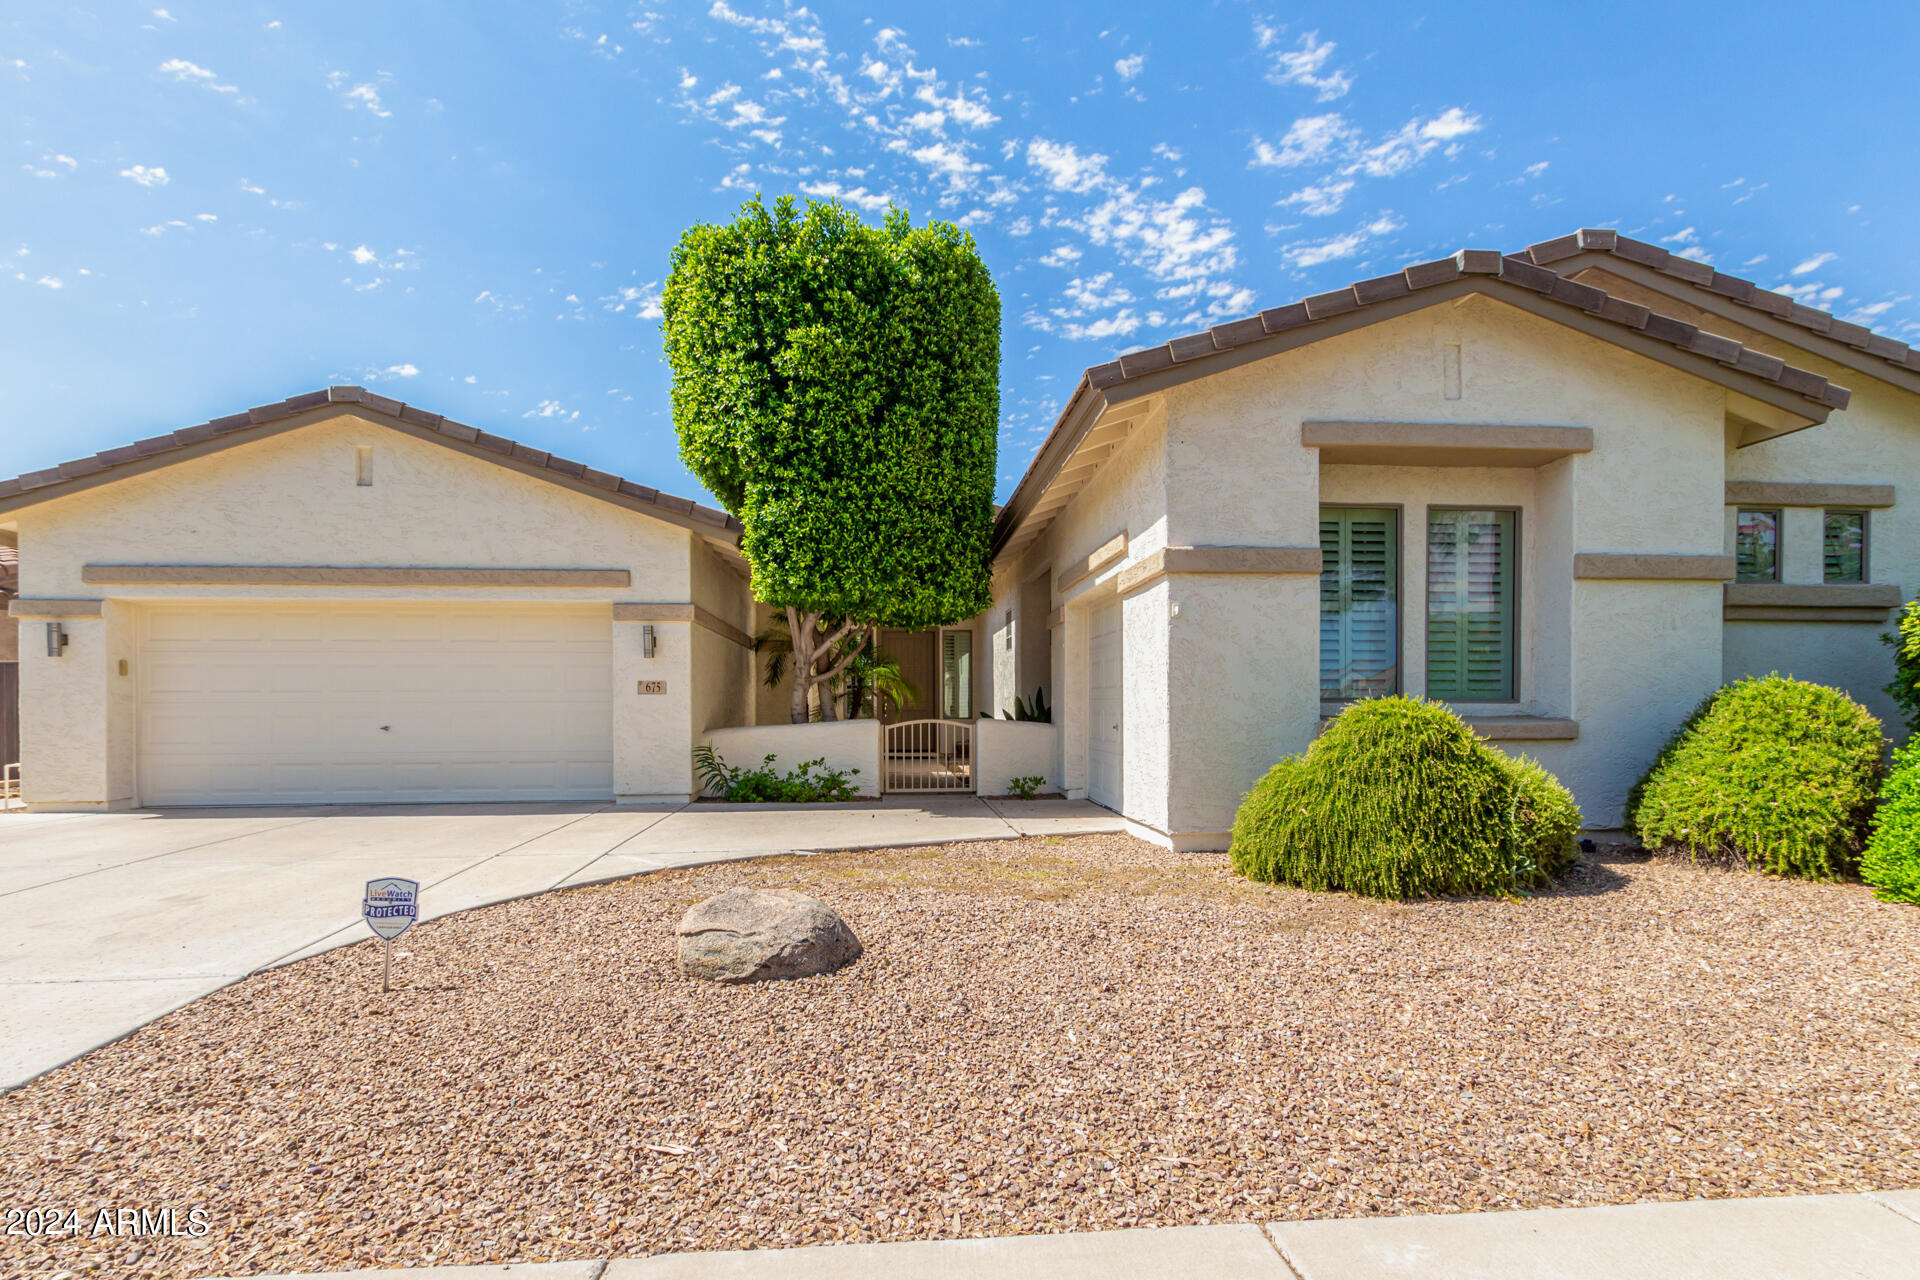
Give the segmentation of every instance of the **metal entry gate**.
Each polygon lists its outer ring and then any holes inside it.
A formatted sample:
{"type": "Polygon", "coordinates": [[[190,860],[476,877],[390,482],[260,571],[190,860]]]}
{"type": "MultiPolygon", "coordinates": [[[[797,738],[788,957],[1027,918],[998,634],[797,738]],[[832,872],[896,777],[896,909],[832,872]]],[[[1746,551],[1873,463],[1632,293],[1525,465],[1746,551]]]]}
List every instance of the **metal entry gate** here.
{"type": "Polygon", "coordinates": [[[888,793],[971,792],[975,789],[972,756],[973,724],[965,721],[926,719],[895,723],[884,728],[883,790],[888,793]]]}

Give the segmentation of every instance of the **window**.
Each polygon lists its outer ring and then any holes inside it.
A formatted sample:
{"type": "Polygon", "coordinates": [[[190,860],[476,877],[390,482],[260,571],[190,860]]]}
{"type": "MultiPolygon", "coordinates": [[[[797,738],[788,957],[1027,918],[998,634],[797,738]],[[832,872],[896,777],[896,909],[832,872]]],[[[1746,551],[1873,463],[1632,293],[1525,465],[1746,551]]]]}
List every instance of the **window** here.
{"type": "Polygon", "coordinates": [[[1427,696],[1462,701],[1514,699],[1515,695],[1515,595],[1516,571],[1515,512],[1500,510],[1429,509],[1428,522],[1427,611],[1427,696]]]}
{"type": "Polygon", "coordinates": [[[1735,547],[1736,555],[1736,578],[1740,581],[1776,581],[1778,577],[1780,514],[1778,510],[1742,509],[1737,512],[1735,547]]]}
{"type": "Polygon", "coordinates": [[[1395,692],[1399,688],[1397,588],[1398,517],[1396,510],[1371,508],[1322,508],[1320,515],[1322,566],[1320,578],[1321,635],[1320,646],[1321,695],[1328,700],[1353,699],[1395,692]]]}
{"type": "Polygon", "coordinates": [[[1862,583],[1867,581],[1867,514],[1863,511],[1843,511],[1829,510],[1824,513],[1823,560],[1823,580],[1828,583],[1862,583]]]}
{"type": "Polygon", "coordinates": [[[941,632],[941,717],[953,719],[972,719],[971,632],[966,630],[946,630],[941,632]]]}

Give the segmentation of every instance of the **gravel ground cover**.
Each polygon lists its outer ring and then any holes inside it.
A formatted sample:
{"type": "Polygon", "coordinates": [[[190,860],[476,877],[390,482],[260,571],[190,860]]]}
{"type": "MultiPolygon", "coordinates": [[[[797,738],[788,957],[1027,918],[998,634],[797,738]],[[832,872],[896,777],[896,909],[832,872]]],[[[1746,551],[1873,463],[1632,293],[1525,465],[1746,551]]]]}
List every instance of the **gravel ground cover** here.
{"type": "Polygon", "coordinates": [[[495,906],[418,927],[402,941],[395,993],[381,996],[377,947],[343,949],[235,985],[0,1100],[0,1207],[203,1209],[205,1237],[0,1237],[0,1274],[192,1275],[623,1256],[663,1251],[1917,1187],[1920,1180],[1920,910],[1875,902],[1865,888],[1786,881],[1601,851],[1544,896],[1397,906],[1246,884],[1216,855],[1173,855],[1122,836],[1094,836],[776,859],[672,872],[495,906]],[[679,977],[671,928],[688,905],[736,884],[801,889],[839,908],[867,951],[838,975],[726,989],[679,977]]]}

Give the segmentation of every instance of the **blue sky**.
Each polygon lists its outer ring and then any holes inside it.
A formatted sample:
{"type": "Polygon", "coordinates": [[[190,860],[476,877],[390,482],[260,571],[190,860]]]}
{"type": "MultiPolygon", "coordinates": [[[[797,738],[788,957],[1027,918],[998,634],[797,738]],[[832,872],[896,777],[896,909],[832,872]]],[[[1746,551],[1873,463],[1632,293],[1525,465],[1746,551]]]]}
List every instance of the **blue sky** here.
{"type": "Polygon", "coordinates": [[[1919,92],[1908,61],[1920,29],[1914,5],[1480,5],[1040,4],[488,3],[12,2],[0,16],[0,89],[12,162],[0,166],[0,349],[8,390],[0,431],[0,475],[17,473],[331,383],[351,382],[677,493],[701,493],[676,457],[655,301],[673,241],[688,223],[724,219],[754,191],[839,196],[876,219],[888,200],[970,228],[998,282],[1004,307],[1000,494],[1009,492],[1084,366],[1174,335],[1466,246],[1512,250],[1584,225],[1617,227],[1918,342],[1920,170],[1909,135],[1919,92]]]}

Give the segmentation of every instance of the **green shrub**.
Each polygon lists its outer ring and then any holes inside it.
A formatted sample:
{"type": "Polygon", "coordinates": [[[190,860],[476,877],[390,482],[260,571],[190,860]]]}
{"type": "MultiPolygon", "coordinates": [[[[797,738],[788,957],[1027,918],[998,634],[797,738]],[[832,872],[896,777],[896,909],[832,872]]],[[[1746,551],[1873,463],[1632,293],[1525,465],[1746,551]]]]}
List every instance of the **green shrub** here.
{"type": "Polygon", "coordinates": [[[1704,701],[1678,729],[1628,798],[1627,827],[1651,849],[1685,850],[1691,857],[1721,859],[1774,874],[1831,880],[1851,873],[1861,849],[1879,772],[1882,731],[1879,721],[1840,691],[1774,674],[1728,684],[1704,701]]]}
{"type": "Polygon", "coordinates": [[[1885,689],[1900,708],[1910,733],[1920,736],[1920,598],[1905,605],[1898,618],[1895,632],[1884,634],[1881,639],[1894,649],[1895,678],[1885,689]]]}
{"type": "Polygon", "coordinates": [[[1861,864],[1861,877],[1882,900],[1920,904],[1920,741],[1894,752],[1893,768],[1880,793],[1880,804],[1861,864]]]}
{"type": "Polygon", "coordinates": [[[1574,860],[1580,813],[1568,791],[1532,761],[1514,759],[1489,746],[1442,704],[1397,696],[1364,700],[1348,706],[1303,754],[1282,760],[1247,794],[1234,823],[1230,854],[1236,871],[1252,879],[1389,898],[1468,893],[1509,893],[1544,883],[1574,860]]]}
{"type": "Polygon", "coordinates": [[[1009,793],[1019,799],[1032,799],[1046,783],[1045,777],[1038,775],[1023,775],[1010,778],[1007,784],[1009,793]]]}
{"type": "Polygon", "coordinates": [[[768,753],[759,767],[730,766],[707,744],[694,750],[695,766],[706,788],[729,802],[763,802],[804,803],[852,800],[856,794],[851,779],[860,769],[840,770],[825,768],[824,757],[802,762],[785,775],[777,773],[773,767],[776,756],[768,753]]]}

